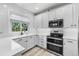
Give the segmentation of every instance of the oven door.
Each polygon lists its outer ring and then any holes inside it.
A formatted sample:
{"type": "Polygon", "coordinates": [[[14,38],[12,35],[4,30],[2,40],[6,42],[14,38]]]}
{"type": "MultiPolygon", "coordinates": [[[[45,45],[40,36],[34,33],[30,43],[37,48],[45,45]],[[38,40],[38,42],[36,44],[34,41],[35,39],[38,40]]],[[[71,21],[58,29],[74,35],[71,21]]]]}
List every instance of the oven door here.
{"type": "Polygon", "coordinates": [[[63,45],[63,40],[59,40],[51,38],[47,38],[47,42],[55,43],[56,44],[63,45]]]}
{"type": "Polygon", "coordinates": [[[49,44],[48,42],[47,45],[47,49],[53,51],[62,55],[63,55],[63,47],[61,47],[49,44]]]}
{"type": "Polygon", "coordinates": [[[61,33],[50,33],[50,36],[53,37],[62,39],[63,38],[63,34],[61,33]]]}

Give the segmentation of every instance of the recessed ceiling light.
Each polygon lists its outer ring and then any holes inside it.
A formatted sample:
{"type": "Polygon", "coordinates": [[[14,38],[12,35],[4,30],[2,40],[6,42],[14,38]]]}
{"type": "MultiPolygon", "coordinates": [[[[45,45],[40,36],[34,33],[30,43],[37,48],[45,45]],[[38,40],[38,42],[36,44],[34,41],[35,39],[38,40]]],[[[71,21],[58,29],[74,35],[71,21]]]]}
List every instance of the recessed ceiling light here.
{"type": "Polygon", "coordinates": [[[36,7],[35,9],[38,10],[40,8],[36,7]]]}
{"type": "Polygon", "coordinates": [[[3,7],[7,7],[8,6],[4,4],[3,7]]]}

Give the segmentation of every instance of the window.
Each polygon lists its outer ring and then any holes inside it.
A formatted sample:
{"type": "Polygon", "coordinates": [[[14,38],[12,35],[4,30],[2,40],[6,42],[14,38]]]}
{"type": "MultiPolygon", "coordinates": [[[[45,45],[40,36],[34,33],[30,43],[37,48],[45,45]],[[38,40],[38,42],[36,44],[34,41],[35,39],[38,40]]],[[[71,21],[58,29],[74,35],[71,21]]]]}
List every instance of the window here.
{"type": "Polygon", "coordinates": [[[27,31],[28,29],[28,23],[26,22],[13,19],[11,19],[12,31],[12,32],[23,31],[27,31]]]}
{"type": "Polygon", "coordinates": [[[28,26],[28,22],[27,24],[24,22],[22,22],[22,31],[27,31],[28,26]]]}

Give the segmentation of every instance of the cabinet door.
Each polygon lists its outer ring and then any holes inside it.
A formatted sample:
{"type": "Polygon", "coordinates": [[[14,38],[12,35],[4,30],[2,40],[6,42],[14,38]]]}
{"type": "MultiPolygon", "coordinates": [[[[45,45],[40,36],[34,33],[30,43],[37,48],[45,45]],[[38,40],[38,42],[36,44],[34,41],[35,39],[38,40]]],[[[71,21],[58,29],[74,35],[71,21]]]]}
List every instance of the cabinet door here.
{"type": "Polygon", "coordinates": [[[39,46],[39,37],[40,36],[36,35],[36,40],[35,38],[36,42],[35,40],[37,46],[38,44],[39,46]]]}
{"type": "Polygon", "coordinates": [[[64,13],[65,11],[63,7],[65,6],[62,6],[56,9],[56,19],[63,19],[64,13]]]}
{"type": "Polygon", "coordinates": [[[38,41],[36,38],[36,36],[35,34],[33,40],[34,38],[34,45],[37,45],[38,41]]]}
{"type": "Polygon", "coordinates": [[[47,45],[46,40],[47,39],[43,39],[42,37],[41,42],[41,47],[46,49],[46,43],[47,45]]]}
{"type": "Polygon", "coordinates": [[[28,49],[29,49],[35,46],[34,40],[34,36],[29,36],[28,39],[28,49]]]}
{"type": "Polygon", "coordinates": [[[27,39],[25,36],[24,38],[20,38],[14,39],[17,43],[19,43],[22,47],[27,48],[27,41],[26,43],[27,39]]]}
{"type": "Polygon", "coordinates": [[[35,46],[35,37],[34,36],[30,36],[31,41],[30,45],[31,43],[31,48],[35,46]]]}
{"type": "Polygon", "coordinates": [[[29,37],[24,37],[20,39],[19,42],[24,48],[26,48],[27,51],[30,47],[29,44],[29,37]],[[22,39],[22,40],[21,41],[21,39],[22,39]]]}
{"type": "Polygon", "coordinates": [[[41,46],[41,36],[37,36],[37,45],[40,46],[41,46]]]}
{"type": "Polygon", "coordinates": [[[71,4],[67,5],[60,7],[56,9],[56,18],[59,19],[61,18],[64,19],[64,27],[78,27],[78,5],[76,4],[71,4]]]}
{"type": "Polygon", "coordinates": [[[54,8],[53,10],[49,10],[48,15],[49,22],[51,20],[55,20],[56,16],[56,10],[54,8]]]}
{"type": "Polygon", "coordinates": [[[30,36],[28,38],[28,49],[32,48],[32,40],[30,36]]]}
{"type": "Polygon", "coordinates": [[[71,40],[64,40],[64,45],[63,52],[65,56],[78,56],[78,43],[77,42],[79,41],[71,40]]]}
{"type": "Polygon", "coordinates": [[[37,45],[38,43],[37,37],[38,36],[34,35],[34,44],[37,45]]]}
{"type": "Polygon", "coordinates": [[[72,16],[73,20],[73,27],[77,27],[78,29],[78,18],[79,8],[79,4],[74,4],[76,3],[72,4],[73,8],[73,12],[72,10],[73,14],[73,18],[72,16]]]}
{"type": "Polygon", "coordinates": [[[48,28],[48,11],[43,13],[42,14],[42,18],[41,25],[42,23],[42,28],[48,28]]]}
{"type": "Polygon", "coordinates": [[[35,35],[34,39],[35,37],[35,41],[34,41],[36,46],[37,44],[38,46],[38,35],[35,35]]]}
{"type": "Polygon", "coordinates": [[[46,36],[39,36],[39,46],[43,48],[46,48],[46,44],[47,44],[46,40],[46,36]]]}
{"type": "Polygon", "coordinates": [[[22,46],[23,46],[23,42],[22,38],[18,38],[14,40],[21,45],[22,46]]]}
{"type": "Polygon", "coordinates": [[[38,36],[37,35],[38,41],[37,45],[40,46],[41,46],[41,38],[42,37],[38,36]]]}
{"type": "Polygon", "coordinates": [[[22,44],[24,48],[29,48],[27,47],[28,43],[27,45],[28,39],[27,37],[23,37],[21,43],[22,41],[22,44]]]}
{"type": "MultiPolygon", "coordinates": [[[[72,4],[70,4],[63,7],[64,12],[63,16],[64,20],[64,27],[72,27],[72,26],[73,22],[72,24],[73,19],[72,21],[72,14],[73,16],[72,11],[72,4]]],[[[62,11],[61,10],[61,12],[62,12],[62,11]]]]}
{"type": "Polygon", "coordinates": [[[42,15],[40,14],[38,15],[36,15],[35,18],[35,28],[41,28],[42,26],[41,22],[42,18],[42,15]]]}
{"type": "Polygon", "coordinates": [[[43,42],[43,48],[45,48],[46,50],[47,46],[47,41],[46,36],[42,36],[42,39],[41,39],[43,42]]]}

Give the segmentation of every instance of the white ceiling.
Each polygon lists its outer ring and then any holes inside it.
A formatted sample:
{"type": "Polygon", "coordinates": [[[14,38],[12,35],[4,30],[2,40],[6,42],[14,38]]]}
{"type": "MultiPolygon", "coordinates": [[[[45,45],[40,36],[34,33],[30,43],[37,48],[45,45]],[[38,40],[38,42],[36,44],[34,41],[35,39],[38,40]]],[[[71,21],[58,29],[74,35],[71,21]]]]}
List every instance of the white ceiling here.
{"type": "Polygon", "coordinates": [[[18,3],[16,4],[23,8],[30,11],[30,12],[34,13],[38,13],[42,11],[51,7],[53,7],[61,3],[18,3]]]}

